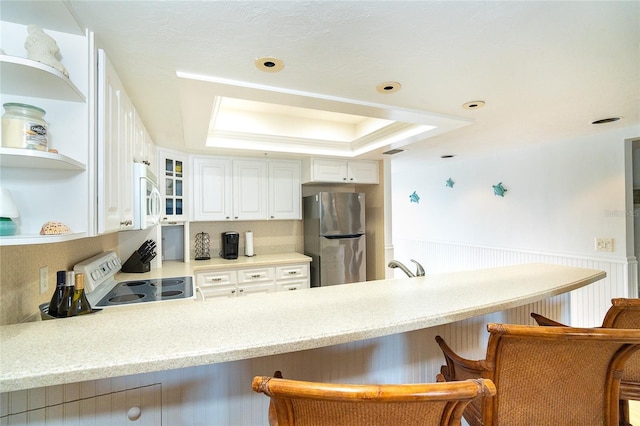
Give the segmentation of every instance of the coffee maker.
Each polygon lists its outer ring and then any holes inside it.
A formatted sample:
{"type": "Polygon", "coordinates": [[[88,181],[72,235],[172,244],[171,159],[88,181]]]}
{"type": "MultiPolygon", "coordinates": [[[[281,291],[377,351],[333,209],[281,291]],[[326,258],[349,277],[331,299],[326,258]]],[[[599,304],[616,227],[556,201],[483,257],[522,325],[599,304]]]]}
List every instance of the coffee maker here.
{"type": "Polygon", "coordinates": [[[221,249],[220,256],[225,259],[238,259],[239,237],[239,232],[230,231],[228,232],[223,232],[221,235],[221,249]]]}

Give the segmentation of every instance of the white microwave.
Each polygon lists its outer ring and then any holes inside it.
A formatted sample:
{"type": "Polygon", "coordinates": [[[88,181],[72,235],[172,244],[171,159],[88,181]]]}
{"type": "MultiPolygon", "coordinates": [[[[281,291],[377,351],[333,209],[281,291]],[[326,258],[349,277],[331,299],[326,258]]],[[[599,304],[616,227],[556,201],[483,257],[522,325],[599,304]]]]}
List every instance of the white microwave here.
{"type": "Polygon", "coordinates": [[[156,175],[151,171],[147,165],[140,163],[134,163],[134,218],[133,229],[144,229],[158,224],[160,220],[162,200],[158,188],[156,175]]]}

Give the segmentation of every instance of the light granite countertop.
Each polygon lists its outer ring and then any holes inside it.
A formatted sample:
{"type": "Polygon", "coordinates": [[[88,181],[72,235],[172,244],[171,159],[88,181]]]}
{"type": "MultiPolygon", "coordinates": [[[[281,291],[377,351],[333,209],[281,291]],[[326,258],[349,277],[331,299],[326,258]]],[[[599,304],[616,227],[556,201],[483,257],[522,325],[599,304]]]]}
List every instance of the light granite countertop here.
{"type": "Polygon", "coordinates": [[[259,294],[237,298],[138,305],[134,308],[108,309],[92,315],[0,327],[0,392],[217,363],[322,347],[430,327],[519,306],[576,289],[604,278],[606,272],[558,265],[528,264],[472,271],[429,275],[423,277],[373,281],[288,292],[259,294]]]}

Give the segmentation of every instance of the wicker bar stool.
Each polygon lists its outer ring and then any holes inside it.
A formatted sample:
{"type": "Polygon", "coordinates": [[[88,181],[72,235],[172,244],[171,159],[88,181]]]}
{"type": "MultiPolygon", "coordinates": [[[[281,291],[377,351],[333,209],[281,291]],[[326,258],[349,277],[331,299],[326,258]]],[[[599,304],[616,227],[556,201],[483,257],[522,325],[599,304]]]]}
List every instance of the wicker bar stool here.
{"type": "Polygon", "coordinates": [[[487,328],[490,333],[485,360],[466,360],[455,353],[440,336],[435,337],[445,356],[446,365],[441,368],[442,378],[447,381],[465,380],[480,377],[492,380],[498,392],[494,398],[471,402],[465,410],[464,416],[471,426],[480,425],[505,425],[512,426],[547,425],[614,426],[618,424],[618,396],[623,368],[628,359],[640,348],[640,330],[631,330],[596,328],[544,327],[489,323],[487,328]]]}
{"type": "Polygon", "coordinates": [[[398,384],[367,384],[363,385],[311,382],[283,379],[280,372],[276,370],[274,377],[262,376],[255,376],[252,383],[254,391],[265,394],[270,398],[269,415],[269,425],[280,426],[300,425],[309,426],[343,426],[434,425],[447,426],[460,425],[464,408],[472,400],[492,397],[495,393],[495,387],[491,381],[482,379],[463,381],[454,383],[398,384]]]}

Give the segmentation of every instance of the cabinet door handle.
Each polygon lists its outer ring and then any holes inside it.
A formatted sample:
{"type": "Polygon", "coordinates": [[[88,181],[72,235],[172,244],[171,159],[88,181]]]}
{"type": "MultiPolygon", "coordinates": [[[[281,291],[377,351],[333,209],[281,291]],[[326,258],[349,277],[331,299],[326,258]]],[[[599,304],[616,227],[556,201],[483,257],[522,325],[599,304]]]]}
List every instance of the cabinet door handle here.
{"type": "Polygon", "coordinates": [[[241,289],[239,291],[240,293],[244,293],[242,292],[245,290],[241,289]]]}
{"type": "Polygon", "coordinates": [[[232,290],[231,293],[231,294],[235,294],[236,290],[232,290]]]}

